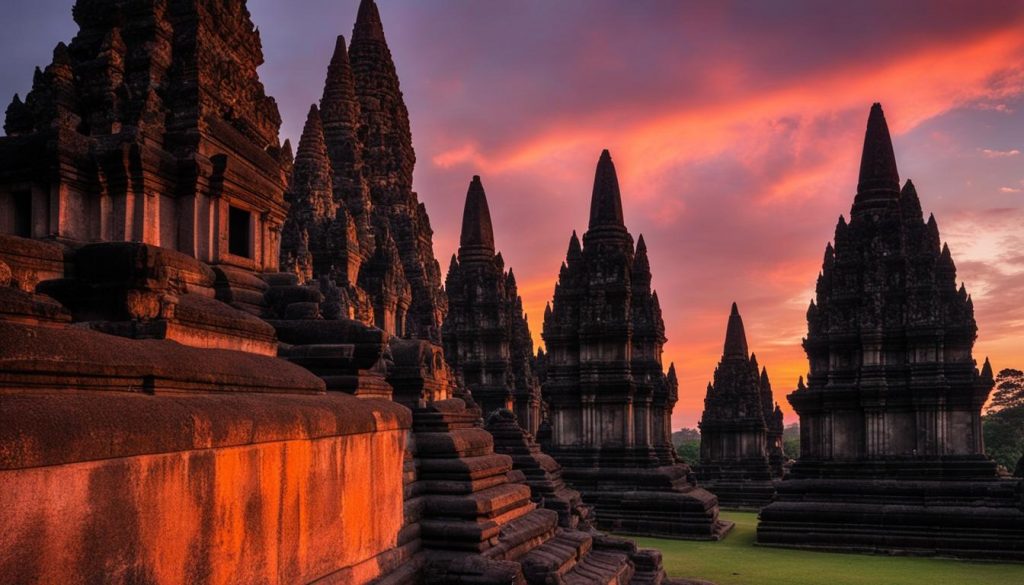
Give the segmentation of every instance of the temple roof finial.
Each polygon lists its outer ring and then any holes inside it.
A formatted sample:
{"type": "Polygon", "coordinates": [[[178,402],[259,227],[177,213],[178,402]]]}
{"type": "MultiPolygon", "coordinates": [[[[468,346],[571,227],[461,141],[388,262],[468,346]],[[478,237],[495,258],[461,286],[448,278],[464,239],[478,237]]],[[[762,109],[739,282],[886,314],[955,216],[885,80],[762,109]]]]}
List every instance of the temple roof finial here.
{"type": "Polygon", "coordinates": [[[571,236],[567,252],[567,260],[570,262],[579,258],[582,254],[582,250],[579,239],[575,230],[574,230],[571,236]]]}
{"type": "Polygon", "coordinates": [[[602,153],[598,162],[595,175],[590,212],[589,228],[602,227],[613,227],[624,228],[624,224],[620,189],[615,168],[608,150],[606,149],[602,153]]]}
{"type": "Polygon", "coordinates": [[[890,134],[884,114],[880,103],[874,103],[870,111],[864,141],[858,186],[858,193],[874,190],[881,190],[892,191],[898,194],[900,189],[898,172],[890,134]]]}
{"type": "Polygon", "coordinates": [[[740,357],[744,359],[748,359],[748,347],[743,324],[742,319],[738,311],[737,305],[734,301],[729,318],[723,355],[723,358],[736,357],[740,357]]]}
{"type": "Polygon", "coordinates": [[[358,36],[364,39],[370,39],[382,41],[385,40],[382,22],[380,17],[379,10],[374,0],[361,0],[358,10],[356,22],[353,31],[353,38],[358,36]]]}
{"type": "Polygon", "coordinates": [[[491,259],[495,253],[495,248],[492,223],[485,192],[479,176],[474,176],[471,181],[468,190],[465,203],[460,241],[459,258],[463,262],[470,258],[491,259]]]}

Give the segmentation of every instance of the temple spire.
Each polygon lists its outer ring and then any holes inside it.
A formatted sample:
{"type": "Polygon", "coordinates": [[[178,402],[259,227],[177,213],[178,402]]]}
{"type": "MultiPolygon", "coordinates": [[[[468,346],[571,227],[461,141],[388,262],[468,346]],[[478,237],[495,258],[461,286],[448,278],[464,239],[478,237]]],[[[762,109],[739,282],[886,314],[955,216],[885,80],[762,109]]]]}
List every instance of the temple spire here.
{"type": "Polygon", "coordinates": [[[378,8],[374,0],[362,0],[358,8],[357,17],[353,32],[353,41],[358,37],[368,40],[385,41],[383,27],[378,8]]]}
{"type": "Polygon", "coordinates": [[[723,355],[723,360],[732,357],[740,357],[744,359],[748,359],[748,347],[743,324],[742,319],[738,311],[737,303],[732,304],[731,312],[729,317],[723,355]]]}
{"type": "Polygon", "coordinates": [[[344,37],[339,34],[328,69],[324,88],[320,103],[320,110],[325,140],[334,175],[334,198],[336,203],[347,207],[355,223],[362,255],[365,259],[372,255],[373,241],[371,214],[372,205],[368,186],[362,174],[363,167],[362,148],[358,135],[360,120],[360,109],[355,90],[355,82],[344,37]]]}
{"type": "Polygon", "coordinates": [[[903,216],[905,220],[914,222],[915,224],[924,225],[923,213],[919,197],[912,181],[908,179],[905,184],[901,192],[900,199],[900,205],[903,216]]]}
{"type": "Polygon", "coordinates": [[[572,263],[582,256],[582,250],[576,231],[573,229],[569,244],[566,259],[567,263],[572,263]]]}
{"type": "Polygon", "coordinates": [[[378,8],[374,0],[361,0],[348,51],[348,55],[355,83],[355,91],[360,107],[361,135],[366,136],[363,153],[364,175],[369,183],[373,202],[391,204],[398,203],[408,204],[411,194],[415,154],[412,143],[408,111],[404,101],[394,61],[386,40],[378,8]]]}
{"type": "Polygon", "coordinates": [[[326,110],[337,108],[337,104],[343,103],[357,109],[353,112],[347,109],[338,113],[347,116],[345,121],[358,122],[358,106],[355,93],[355,84],[345,39],[343,35],[338,35],[336,39],[336,45],[329,64],[320,106],[326,119],[326,110]],[[351,116],[351,120],[347,119],[351,116]]]}
{"type": "Polygon", "coordinates": [[[608,150],[602,152],[597,165],[591,203],[589,226],[591,230],[600,227],[611,227],[625,231],[620,190],[615,168],[608,150]]]}
{"type": "Polygon", "coordinates": [[[889,130],[880,103],[874,103],[870,111],[863,148],[858,186],[857,203],[868,200],[888,199],[897,200],[900,192],[899,179],[895,157],[889,130]]]}
{"type": "Polygon", "coordinates": [[[495,256],[495,248],[492,224],[485,192],[479,176],[474,176],[469,186],[465,203],[460,241],[459,256],[460,262],[470,261],[475,259],[489,261],[495,256]]]}
{"type": "Polygon", "coordinates": [[[308,213],[319,220],[326,220],[333,217],[335,209],[332,194],[331,167],[327,152],[322,124],[319,110],[315,104],[310,106],[295,157],[293,173],[286,196],[293,206],[300,207],[290,215],[308,213]]]}

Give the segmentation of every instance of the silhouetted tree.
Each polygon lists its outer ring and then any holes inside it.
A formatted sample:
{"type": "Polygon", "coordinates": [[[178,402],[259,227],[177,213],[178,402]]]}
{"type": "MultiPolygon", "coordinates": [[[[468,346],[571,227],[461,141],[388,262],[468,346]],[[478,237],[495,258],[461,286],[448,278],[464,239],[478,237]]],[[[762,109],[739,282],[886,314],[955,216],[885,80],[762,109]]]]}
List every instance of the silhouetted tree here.
{"type": "Polygon", "coordinates": [[[1024,373],[1020,370],[1007,368],[1000,371],[997,376],[995,391],[992,396],[987,411],[990,414],[1006,410],[1024,407],[1024,373]]]}
{"type": "Polygon", "coordinates": [[[986,451],[995,461],[1009,470],[1017,468],[1024,452],[1024,371],[1009,368],[1000,371],[996,378],[996,390],[987,409],[987,413],[983,420],[983,428],[986,451]]]}

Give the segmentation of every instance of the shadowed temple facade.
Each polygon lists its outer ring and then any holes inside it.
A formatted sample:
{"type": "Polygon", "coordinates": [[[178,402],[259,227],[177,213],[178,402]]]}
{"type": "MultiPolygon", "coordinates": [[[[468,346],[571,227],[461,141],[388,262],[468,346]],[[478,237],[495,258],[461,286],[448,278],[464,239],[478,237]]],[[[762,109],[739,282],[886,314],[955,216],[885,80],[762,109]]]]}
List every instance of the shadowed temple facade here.
{"type": "Polygon", "coordinates": [[[955,266],[948,246],[941,243],[935,216],[924,219],[920,200],[912,181],[900,186],[892,144],[881,106],[875,103],[868,119],[857,190],[849,222],[840,216],[833,243],[827,246],[814,300],[807,311],[808,331],[804,344],[810,367],[808,378],[787,398],[800,416],[801,453],[786,479],[778,485],[776,500],[761,512],[757,539],[762,544],[840,550],[1017,559],[1024,558],[1024,515],[1019,482],[1000,480],[994,462],[984,454],[980,412],[993,386],[992,370],[987,360],[979,372],[972,351],[977,332],[972,301],[962,284],[957,287],[955,266]]]}

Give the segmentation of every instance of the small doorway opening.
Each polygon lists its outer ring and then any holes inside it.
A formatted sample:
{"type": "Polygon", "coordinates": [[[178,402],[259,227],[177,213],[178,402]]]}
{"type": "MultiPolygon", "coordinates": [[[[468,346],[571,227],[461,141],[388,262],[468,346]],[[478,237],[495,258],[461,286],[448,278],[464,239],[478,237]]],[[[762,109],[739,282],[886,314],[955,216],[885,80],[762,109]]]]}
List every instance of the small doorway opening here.
{"type": "Polygon", "coordinates": [[[231,206],[229,207],[228,244],[228,250],[230,254],[247,258],[251,258],[252,254],[251,219],[251,212],[231,206]]]}
{"type": "Polygon", "coordinates": [[[12,194],[13,204],[13,233],[18,236],[27,238],[32,236],[32,200],[30,191],[17,191],[12,194]]]}

